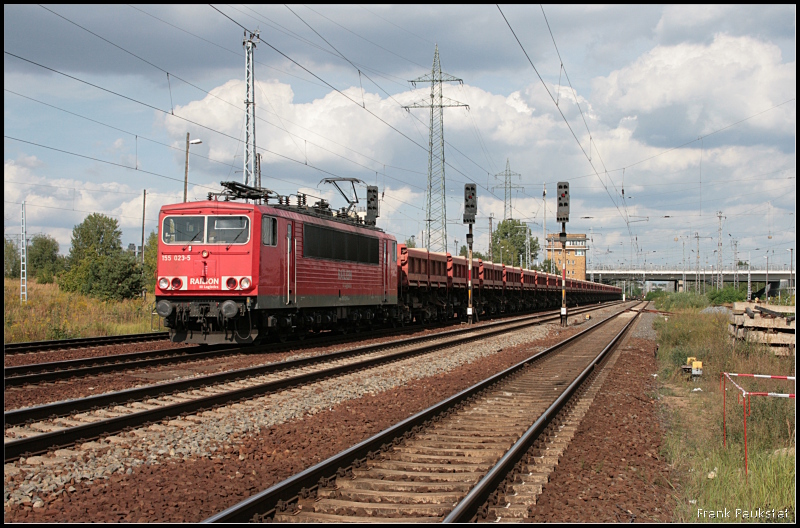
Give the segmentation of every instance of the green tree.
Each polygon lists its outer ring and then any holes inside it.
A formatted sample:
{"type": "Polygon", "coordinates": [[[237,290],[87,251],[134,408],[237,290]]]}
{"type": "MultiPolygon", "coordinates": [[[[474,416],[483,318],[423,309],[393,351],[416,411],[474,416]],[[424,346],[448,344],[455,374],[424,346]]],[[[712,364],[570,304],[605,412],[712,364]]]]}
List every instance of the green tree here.
{"type": "Polygon", "coordinates": [[[4,277],[9,278],[19,278],[20,274],[20,257],[18,244],[12,240],[4,238],[4,277]]]}
{"type": "Polygon", "coordinates": [[[28,247],[27,259],[29,276],[34,277],[41,283],[52,283],[55,275],[64,269],[64,258],[59,253],[59,245],[55,238],[45,234],[38,234],[33,236],[28,247]]]}
{"type": "Polygon", "coordinates": [[[141,293],[142,285],[142,266],[130,253],[120,251],[115,254],[107,256],[103,255],[89,254],[85,258],[58,277],[58,284],[63,290],[93,296],[105,300],[119,300],[136,297],[141,293]]]}
{"type": "Polygon", "coordinates": [[[144,252],[144,288],[145,286],[150,293],[154,292],[156,277],[157,262],[158,240],[158,233],[154,231],[150,233],[146,241],[144,252]]]}
{"type": "MultiPolygon", "coordinates": [[[[522,264],[525,264],[526,252],[526,241],[527,227],[521,220],[507,219],[499,223],[497,229],[492,235],[492,253],[496,261],[516,266],[520,266],[520,255],[522,255],[522,264]]],[[[530,236],[530,242],[531,260],[535,260],[538,254],[540,248],[538,238],[530,236]]]]}
{"type": "Polygon", "coordinates": [[[746,301],[746,288],[744,291],[735,289],[732,285],[728,285],[723,289],[719,290],[713,289],[708,292],[706,296],[707,296],[711,304],[716,305],[727,303],[746,301]]]}
{"type": "Polygon", "coordinates": [[[416,246],[416,244],[414,238],[408,238],[410,239],[406,239],[405,244],[408,248],[415,248],[416,246]]]}
{"type": "Polygon", "coordinates": [[[142,274],[142,266],[132,254],[121,251],[121,231],[116,220],[104,215],[93,213],[73,229],[72,242],[69,258],[69,270],[58,277],[58,282],[63,290],[81,293],[108,300],[116,300],[135,297],[141,293],[143,283],[142,274]]]}
{"type": "Polygon", "coordinates": [[[539,270],[547,273],[551,273],[551,269],[553,273],[558,272],[560,275],[560,270],[556,270],[555,263],[550,259],[543,260],[538,267],[535,268],[539,270]]]}
{"type": "Polygon", "coordinates": [[[119,300],[133,298],[141,295],[143,285],[142,266],[132,254],[124,252],[118,252],[117,254],[107,257],[101,257],[98,272],[98,280],[92,294],[102,299],[113,300],[119,300]]]}
{"type": "MultiPolygon", "coordinates": [[[[473,259],[488,260],[486,256],[480,252],[473,249],[473,259]]],[[[466,245],[462,245],[460,250],[459,255],[463,257],[468,257],[468,248],[466,245]]]]}
{"type": "Polygon", "coordinates": [[[72,237],[72,243],[68,260],[70,266],[79,265],[88,255],[111,256],[121,251],[121,231],[117,220],[99,213],[91,213],[81,224],[74,226],[72,237]]]}

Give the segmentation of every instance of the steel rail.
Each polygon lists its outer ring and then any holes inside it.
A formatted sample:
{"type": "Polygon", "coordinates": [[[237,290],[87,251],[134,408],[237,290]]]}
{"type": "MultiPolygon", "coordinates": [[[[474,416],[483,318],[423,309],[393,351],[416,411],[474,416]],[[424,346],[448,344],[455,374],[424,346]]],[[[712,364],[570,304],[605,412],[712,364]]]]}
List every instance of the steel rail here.
{"type": "Polygon", "coordinates": [[[75,338],[58,340],[38,341],[21,342],[4,344],[4,354],[16,354],[37,351],[51,350],[63,348],[71,348],[93,346],[103,346],[108,344],[165,339],[169,337],[169,332],[148,332],[146,333],[121,335],[117,336],[101,336],[85,338],[75,338]]]}
{"type": "Polygon", "coordinates": [[[508,474],[523,457],[556,415],[574,395],[599,364],[616,346],[640,315],[636,314],[612,340],[590,363],[528,429],[473,488],[466,495],[442,522],[446,523],[469,522],[475,518],[480,508],[486,503],[490,496],[506,478],[508,474]]]}
{"type": "Polygon", "coordinates": [[[204,359],[230,353],[243,352],[244,345],[226,345],[211,345],[207,347],[187,347],[87,358],[44,363],[22,365],[4,368],[4,383],[6,387],[27,385],[47,381],[52,381],[98,374],[125,369],[134,369],[160,365],[180,361],[204,359]]]}
{"type": "MultiPolygon", "coordinates": [[[[411,435],[437,419],[441,415],[530,364],[579,339],[609,322],[620,314],[615,314],[549,348],[539,352],[520,362],[402,421],[330,458],[323,461],[235,505],[204,520],[204,523],[229,522],[247,522],[251,520],[261,520],[265,517],[284,507],[288,500],[295,500],[316,489],[320,480],[332,478],[339,472],[363,459],[372,457],[374,453],[400,439],[411,435]]],[[[560,313],[553,318],[561,318],[560,313]]]]}

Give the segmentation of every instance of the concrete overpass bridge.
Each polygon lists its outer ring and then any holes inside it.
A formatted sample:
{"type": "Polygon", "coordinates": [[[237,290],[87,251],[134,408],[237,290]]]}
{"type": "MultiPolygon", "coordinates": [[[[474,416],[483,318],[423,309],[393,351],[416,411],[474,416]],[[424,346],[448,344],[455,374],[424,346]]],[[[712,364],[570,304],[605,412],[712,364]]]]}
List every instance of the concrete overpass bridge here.
{"type": "MultiPolygon", "coordinates": [[[[662,282],[673,283],[674,291],[693,290],[696,283],[711,285],[716,284],[719,273],[710,269],[701,269],[698,274],[695,269],[687,270],[666,268],[642,268],[622,269],[610,267],[587,269],[586,273],[587,279],[605,283],[614,284],[622,281],[655,282],[662,282]]],[[[795,271],[776,269],[753,269],[749,271],[751,283],[765,283],[768,279],[771,293],[782,287],[788,287],[791,276],[791,286],[795,285],[795,271]]],[[[723,284],[733,284],[738,274],[738,283],[747,284],[748,270],[741,270],[723,269],[722,274],[723,284]]]]}

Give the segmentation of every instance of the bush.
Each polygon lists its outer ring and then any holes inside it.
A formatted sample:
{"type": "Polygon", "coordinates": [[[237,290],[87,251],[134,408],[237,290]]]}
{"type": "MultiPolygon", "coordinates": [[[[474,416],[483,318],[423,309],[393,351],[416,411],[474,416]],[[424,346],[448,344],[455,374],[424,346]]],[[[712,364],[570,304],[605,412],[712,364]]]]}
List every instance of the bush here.
{"type": "Polygon", "coordinates": [[[40,284],[50,284],[54,283],[55,279],[54,275],[52,271],[48,269],[43,270],[39,271],[36,277],[36,281],[40,284]]]}
{"type": "Polygon", "coordinates": [[[736,289],[732,286],[727,286],[721,290],[713,290],[707,293],[707,297],[712,305],[720,305],[726,303],[740,302],[746,300],[746,292],[736,289]]]}
{"type": "Polygon", "coordinates": [[[693,309],[701,309],[709,305],[708,300],[706,296],[689,292],[683,292],[668,294],[660,297],[655,300],[656,307],[660,310],[671,311],[693,309]]]}
{"type": "Polygon", "coordinates": [[[58,284],[64,291],[78,293],[95,297],[105,300],[119,300],[133,298],[141,294],[142,284],[142,273],[140,264],[130,254],[119,252],[109,256],[94,255],[90,254],[58,278],[58,284]]]}
{"type": "Polygon", "coordinates": [[[670,294],[662,290],[654,290],[656,291],[651,291],[646,294],[645,300],[650,301],[655,301],[655,300],[666,296],[670,294]]]}

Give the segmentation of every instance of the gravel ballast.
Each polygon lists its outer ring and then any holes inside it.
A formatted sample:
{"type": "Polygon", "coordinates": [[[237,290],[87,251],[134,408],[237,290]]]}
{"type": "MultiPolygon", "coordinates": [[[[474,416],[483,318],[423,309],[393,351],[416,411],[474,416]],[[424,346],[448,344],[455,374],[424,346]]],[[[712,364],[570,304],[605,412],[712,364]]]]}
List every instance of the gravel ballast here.
{"type": "MultiPolygon", "coordinates": [[[[480,341],[471,346],[433,353],[221,408],[52,453],[6,465],[4,483],[5,521],[101,522],[106,521],[197,522],[301,470],[308,467],[473,384],[588,326],[584,324],[564,330],[554,325],[539,326],[480,341]]],[[[592,323],[601,318],[601,314],[595,314],[592,323]]]]}

